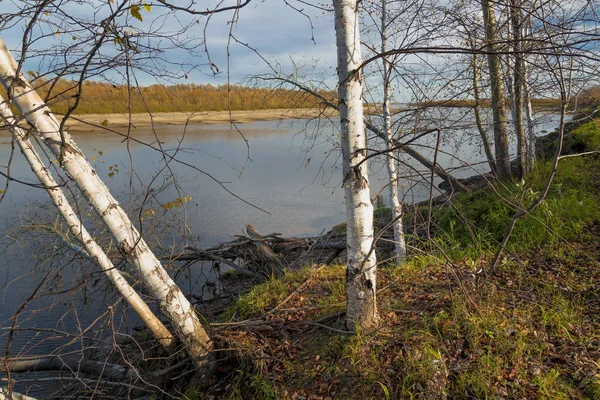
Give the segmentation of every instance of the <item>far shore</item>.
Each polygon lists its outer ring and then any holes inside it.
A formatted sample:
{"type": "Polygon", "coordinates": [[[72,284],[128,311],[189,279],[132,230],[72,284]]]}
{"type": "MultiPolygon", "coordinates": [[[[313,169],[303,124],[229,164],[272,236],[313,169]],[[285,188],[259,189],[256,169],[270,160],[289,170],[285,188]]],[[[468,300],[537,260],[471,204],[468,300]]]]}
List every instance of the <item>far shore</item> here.
{"type": "Polygon", "coordinates": [[[212,111],[191,113],[191,112],[162,113],[118,114],[98,114],[74,115],[67,121],[67,128],[70,133],[103,132],[107,129],[122,132],[127,130],[129,126],[134,129],[153,127],[160,130],[164,129],[170,126],[201,125],[225,124],[230,122],[241,123],[260,121],[272,121],[286,119],[305,119],[336,116],[336,112],[332,110],[308,109],[273,109],[269,110],[230,111],[212,111]]]}

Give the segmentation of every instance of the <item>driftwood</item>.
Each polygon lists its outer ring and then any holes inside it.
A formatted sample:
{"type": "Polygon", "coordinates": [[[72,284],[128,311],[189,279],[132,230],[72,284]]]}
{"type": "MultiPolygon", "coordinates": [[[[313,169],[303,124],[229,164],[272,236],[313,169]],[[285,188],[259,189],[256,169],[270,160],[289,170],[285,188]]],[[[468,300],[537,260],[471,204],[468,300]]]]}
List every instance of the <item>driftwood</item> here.
{"type": "MultiPolygon", "coordinates": [[[[254,278],[262,278],[279,277],[283,274],[285,266],[291,269],[302,267],[307,264],[330,264],[346,250],[345,233],[334,230],[320,236],[304,238],[285,238],[277,233],[262,235],[251,225],[246,225],[247,236],[241,235],[234,235],[235,239],[229,242],[219,244],[211,248],[203,249],[188,246],[177,255],[162,257],[171,261],[205,261],[229,266],[242,275],[254,278]]],[[[393,251],[393,245],[391,237],[385,236],[376,242],[377,251],[384,252],[393,251]]]]}
{"type": "Polygon", "coordinates": [[[0,387],[0,400],[36,400],[35,398],[15,392],[13,391],[11,395],[12,396],[9,396],[7,388],[4,388],[0,387]]]}
{"type": "MultiPolygon", "coordinates": [[[[11,373],[38,372],[47,371],[61,371],[75,373],[81,373],[114,380],[137,379],[137,374],[133,371],[125,367],[119,365],[87,360],[70,360],[59,357],[48,357],[49,358],[14,359],[8,361],[8,368],[11,373]]],[[[0,372],[6,372],[6,368],[4,362],[0,362],[0,372]]]]}
{"type": "Polygon", "coordinates": [[[264,239],[265,237],[261,236],[253,226],[247,223],[246,227],[246,231],[248,235],[254,242],[254,244],[262,256],[267,262],[271,268],[271,274],[277,277],[283,276],[283,264],[281,260],[273,251],[264,239]]]}

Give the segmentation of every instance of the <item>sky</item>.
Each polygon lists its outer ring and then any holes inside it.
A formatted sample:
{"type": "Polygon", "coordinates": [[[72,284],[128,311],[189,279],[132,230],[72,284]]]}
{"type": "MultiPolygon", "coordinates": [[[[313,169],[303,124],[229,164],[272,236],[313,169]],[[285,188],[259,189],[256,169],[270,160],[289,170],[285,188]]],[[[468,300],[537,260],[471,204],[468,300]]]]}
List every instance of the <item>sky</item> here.
{"type": "MultiPolygon", "coordinates": [[[[294,0],[289,1],[288,6],[284,0],[253,0],[239,12],[238,21],[233,24],[232,33],[239,40],[255,49],[267,60],[275,65],[280,65],[285,74],[295,73],[295,67],[307,65],[309,70],[318,69],[321,77],[325,77],[332,84],[335,73],[336,56],[333,14],[294,0]],[[292,7],[303,10],[310,20],[292,7]]],[[[206,25],[206,17],[191,16],[182,12],[166,17],[157,2],[148,1],[150,12],[141,7],[140,14],[144,21],[139,21],[126,12],[118,23],[137,33],[159,26],[161,31],[176,31],[189,26],[185,35],[188,39],[197,38],[195,55],[181,49],[168,50],[161,56],[170,61],[195,65],[196,69],[186,69],[187,78],[181,78],[180,82],[217,85],[227,83],[227,42],[233,13],[230,11],[213,15],[206,25]],[[215,74],[208,66],[208,58],[200,42],[205,33],[210,59],[218,68],[220,72],[215,74]]],[[[81,2],[65,2],[60,5],[67,17],[51,11],[41,17],[49,21],[54,17],[57,21],[41,25],[33,31],[33,38],[45,36],[33,45],[47,50],[60,43],[68,43],[72,36],[64,30],[77,29],[69,18],[99,22],[110,12],[106,2],[91,0],[88,4],[81,2]]],[[[250,76],[270,72],[269,67],[255,52],[237,43],[232,43],[230,47],[231,56],[229,70],[231,83],[240,83],[250,76]]],[[[18,22],[2,26],[1,36],[11,50],[19,50],[22,42],[22,36],[29,18],[24,18],[18,22]]],[[[47,56],[45,61],[37,59],[26,64],[26,69],[42,72],[56,66],[47,56]]],[[[0,14],[7,15],[17,10],[23,2],[7,0],[0,2],[0,14]]],[[[138,78],[142,86],[156,83],[156,79],[139,71],[138,78]]],[[[196,6],[200,11],[210,6],[211,0],[196,6]]],[[[232,5],[235,1],[225,0],[220,6],[232,5]]],[[[89,38],[82,48],[91,46],[93,41],[89,38]]],[[[178,0],[173,3],[181,6],[186,3],[178,0]]],[[[171,71],[178,73],[178,69],[174,66],[171,71]]],[[[78,32],[74,32],[72,37],[79,37],[78,32]]]]}

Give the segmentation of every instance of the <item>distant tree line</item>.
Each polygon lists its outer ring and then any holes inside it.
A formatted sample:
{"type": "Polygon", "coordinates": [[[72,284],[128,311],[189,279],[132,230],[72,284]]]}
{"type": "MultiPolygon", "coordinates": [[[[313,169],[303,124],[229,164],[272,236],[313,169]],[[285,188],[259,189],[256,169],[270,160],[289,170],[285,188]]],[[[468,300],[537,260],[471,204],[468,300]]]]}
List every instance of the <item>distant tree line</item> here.
{"type": "MultiPolygon", "coordinates": [[[[87,81],[83,83],[79,104],[74,113],[79,114],[135,113],[154,112],[179,112],[239,110],[252,110],[306,108],[320,107],[320,100],[303,91],[280,88],[270,88],[250,87],[238,85],[234,86],[202,84],[151,85],[146,87],[133,87],[126,85],[117,85],[105,82],[87,81]]],[[[38,78],[31,83],[57,114],[64,114],[70,105],[74,103],[77,89],[77,82],[64,79],[50,81],[44,78],[38,78]]],[[[323,91],[324,98],[334,99],[336,94],[323,91]]],[[[7,94],[2,90],[2,96],[7,94]]]]}

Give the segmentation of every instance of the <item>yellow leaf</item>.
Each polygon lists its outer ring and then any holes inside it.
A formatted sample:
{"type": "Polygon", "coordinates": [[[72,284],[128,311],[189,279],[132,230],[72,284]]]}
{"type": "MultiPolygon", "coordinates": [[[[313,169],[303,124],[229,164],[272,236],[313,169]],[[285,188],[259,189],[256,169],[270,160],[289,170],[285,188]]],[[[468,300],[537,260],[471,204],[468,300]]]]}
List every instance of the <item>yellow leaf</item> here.
{"type": "Polygon", "coordinates": [[[97,158],[95,155],[92,157],[92,162],[95,162],[97,158]]]}
{"type": "Polygon", "coordinates": [[[112,178],[114,176],[114,172],[111,172],[107,175],[112,178]]]}
{"type": "Polygon", "coordinates": [[[109,121],[105,119],[106,120],[102,120],[101,123],[101,125],[106,127],[107,126],[109,121]]]}
{"type": "Polygon", "coordinates": [[[145,11],[149,13],[151,10],[151,5],[147,4],[148,3],[143,3],[144,9],[147,10],[145,11]]]}
{"type": "Polygon", "coordinates": [[[101,157],[103,155],[103,151],[98,151],[98,153],[101,157]]]}
{"type": "Polygon", "coordinates": [[[131,16],[139,20],[139,21],[143,21],[143,19],[140,13],[140,7],[136,5],[132,6],[131,5],[130,12],[131,16]]]}
{"type": "Polygon", "coordinates": [[[5,190],[0,190],[0,194],[4,194],[5,192],[5,190]]]}
{"type": "Polygon", "coordinates": [[[61,33],[62,32],[58,29],[56,32],[56,35],[60,35],[61,33]]]}

